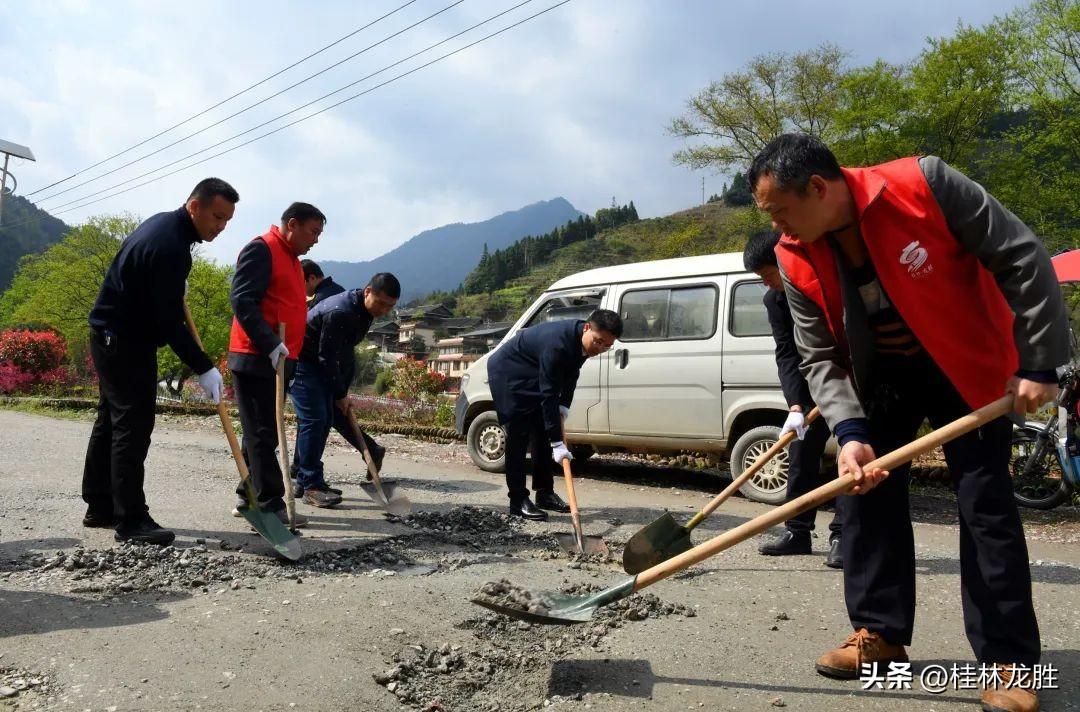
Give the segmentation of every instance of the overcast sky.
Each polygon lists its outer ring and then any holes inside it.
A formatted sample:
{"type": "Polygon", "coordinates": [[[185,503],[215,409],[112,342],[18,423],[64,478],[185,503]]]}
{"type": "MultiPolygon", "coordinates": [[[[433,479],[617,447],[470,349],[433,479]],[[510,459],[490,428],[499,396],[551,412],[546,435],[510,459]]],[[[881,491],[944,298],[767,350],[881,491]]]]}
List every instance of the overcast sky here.
{"type": "MultiPolygon", "coordinates": [[[[242,196],[234,219],[207,254],[230,263],[244,242],[268,228],[292,200],[312,201],[328,215],[327,229],[311,258],[365,260],[386,252],[419,231],[452,222],[471,222],[561,194],[585,212],[632,199],[643,217],[667,214],[700,203],[702,174],[709,194],[719,191],[724,177],[688,171],[670,160],[679,143],[664,130],[689,97],[725,73],[738,70],[757,53],[804,50],[830,40],[851,52],[853,63],[911,60],[928,37],[952,34],[958,21],[978,25],[1017,6],[1008,0],[910,0],[902,4],[865,2],[680,2],[673,0],[574,0],[515,29],[272,136],[135,190],[59,216],[71,225],[95,214],[128,211],[142,217],[179,206],[196,181],[210,174],[229,180],[242,196]]],[[[280,0],[164,3],[156,0],[6,0],[0,3],[0,138],[32,147],[38,162],[13,162],[22,195],[79,171],[212,105],[403,4],[406,0],[287,2],[280,0]]],[[[516,4],[519,0],[469,0],[273,100],[113,175],[46,201],[41,199],[131,161],[223,118],[451,4],[454,0],[420,0],[291,70],[177,130],[31,199],[58,212],[64,204],[162,166],[260,124],[390,64],[516,4]]],[[[558,0],[534,0],[498,20],[307,109],[202,155],[211,155],[369,87],[549,6],[558,0]]]]}

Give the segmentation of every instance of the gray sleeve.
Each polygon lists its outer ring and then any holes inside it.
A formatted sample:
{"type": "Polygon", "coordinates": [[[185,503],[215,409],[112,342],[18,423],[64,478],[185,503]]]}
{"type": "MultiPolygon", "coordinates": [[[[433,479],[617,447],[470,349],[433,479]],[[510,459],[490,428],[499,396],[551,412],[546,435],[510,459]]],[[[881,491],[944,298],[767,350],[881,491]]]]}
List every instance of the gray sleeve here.
{"type": "Polygon", "coordinates": [[[920,166],[951,231],[964,248],[975,255],[993,275],[1014,314],[1014,340],[1019,353],[1020,369],[1032,371],[1049,371],[1067,362],[1069,354],[1068,324],[1059,286],[1046,249],[1030,228],[1003,206],[979,184],[957,171],[935,156],[920,158],[920,166]]]}
{"type": "Polygon", "coordinates": [[[830,331],[824,314],[818,306],[794,286],[781,267],[781,274],[794,325],[794,336],[797,348],[802,358],[800,369],[807,381],[813,398],[830,429],[835,429],[839,423],[849,419],[866,417],[854,385],[850,370],[845,366],[846,360],[841,353],[841,348],[830,331]]]}

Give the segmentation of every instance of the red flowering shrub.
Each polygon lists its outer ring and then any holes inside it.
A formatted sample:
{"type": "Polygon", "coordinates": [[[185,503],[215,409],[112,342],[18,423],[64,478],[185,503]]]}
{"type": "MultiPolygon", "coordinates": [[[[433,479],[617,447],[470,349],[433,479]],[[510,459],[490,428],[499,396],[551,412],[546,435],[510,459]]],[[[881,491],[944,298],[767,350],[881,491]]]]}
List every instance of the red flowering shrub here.
{"type": "Polygon", "coordinates": [[[446,384],[446,375],[428,370],[425,364],[410,357],[403,357],[395,362],[393,370],[391,393],[396,397],[407,399],[433,400],[438,394],[445,390],[446,384]]]}
{"type": "Polygon", "coordinates": [[[37,375],[56,369],[60,366],[66,354],[66,344],[62,336],[50,331],[34,331],[23,329],[13,329],[0,333],[0,362],[7,362],[24,372],[37,375]]]}

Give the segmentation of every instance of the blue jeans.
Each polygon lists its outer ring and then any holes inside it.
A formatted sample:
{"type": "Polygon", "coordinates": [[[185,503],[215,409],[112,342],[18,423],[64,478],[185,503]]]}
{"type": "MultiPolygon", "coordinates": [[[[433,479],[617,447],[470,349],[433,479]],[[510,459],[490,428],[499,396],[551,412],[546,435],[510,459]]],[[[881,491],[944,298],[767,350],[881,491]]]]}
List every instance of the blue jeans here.
{"type": "Polygon", "coordinates": [[[296,448],[298,464],[297,481],[305,489],[325,486],[322,458],[329,433],[334,421],[334,403],[331,385],[323,375],[318,365],[300,362],[297,366],[294,380],[290,390],[290,395],[297,417],[298,429],[296,448]]]}

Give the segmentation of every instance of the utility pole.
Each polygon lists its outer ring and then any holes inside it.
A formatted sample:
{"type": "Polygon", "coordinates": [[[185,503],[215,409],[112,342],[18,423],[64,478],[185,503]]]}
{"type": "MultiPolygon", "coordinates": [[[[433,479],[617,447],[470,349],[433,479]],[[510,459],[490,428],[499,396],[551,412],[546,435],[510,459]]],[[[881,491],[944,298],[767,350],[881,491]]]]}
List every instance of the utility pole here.
{"type": "Polygon", "coordinates": [[[705,178],[706,177],[702,176],[702,205],[705,205],[706,201],[705,196],[705,178]]]}
{"type": "Polygon", "coordinates": [[[3,167],[0,171],[0,225],[2,225],[3,211],[3,203],[4,195],[7,190],[6,182],[10,175],[12,182],[11,192],[13,193],[17,186],[17,182],[14,175],[10,174],[8,170],[9,161],[11,156],[22,158],[32,161],[36,160],[31,151],[28,147],[2,140],[0,140],[0,153],[4,156],[3,167]]]}

